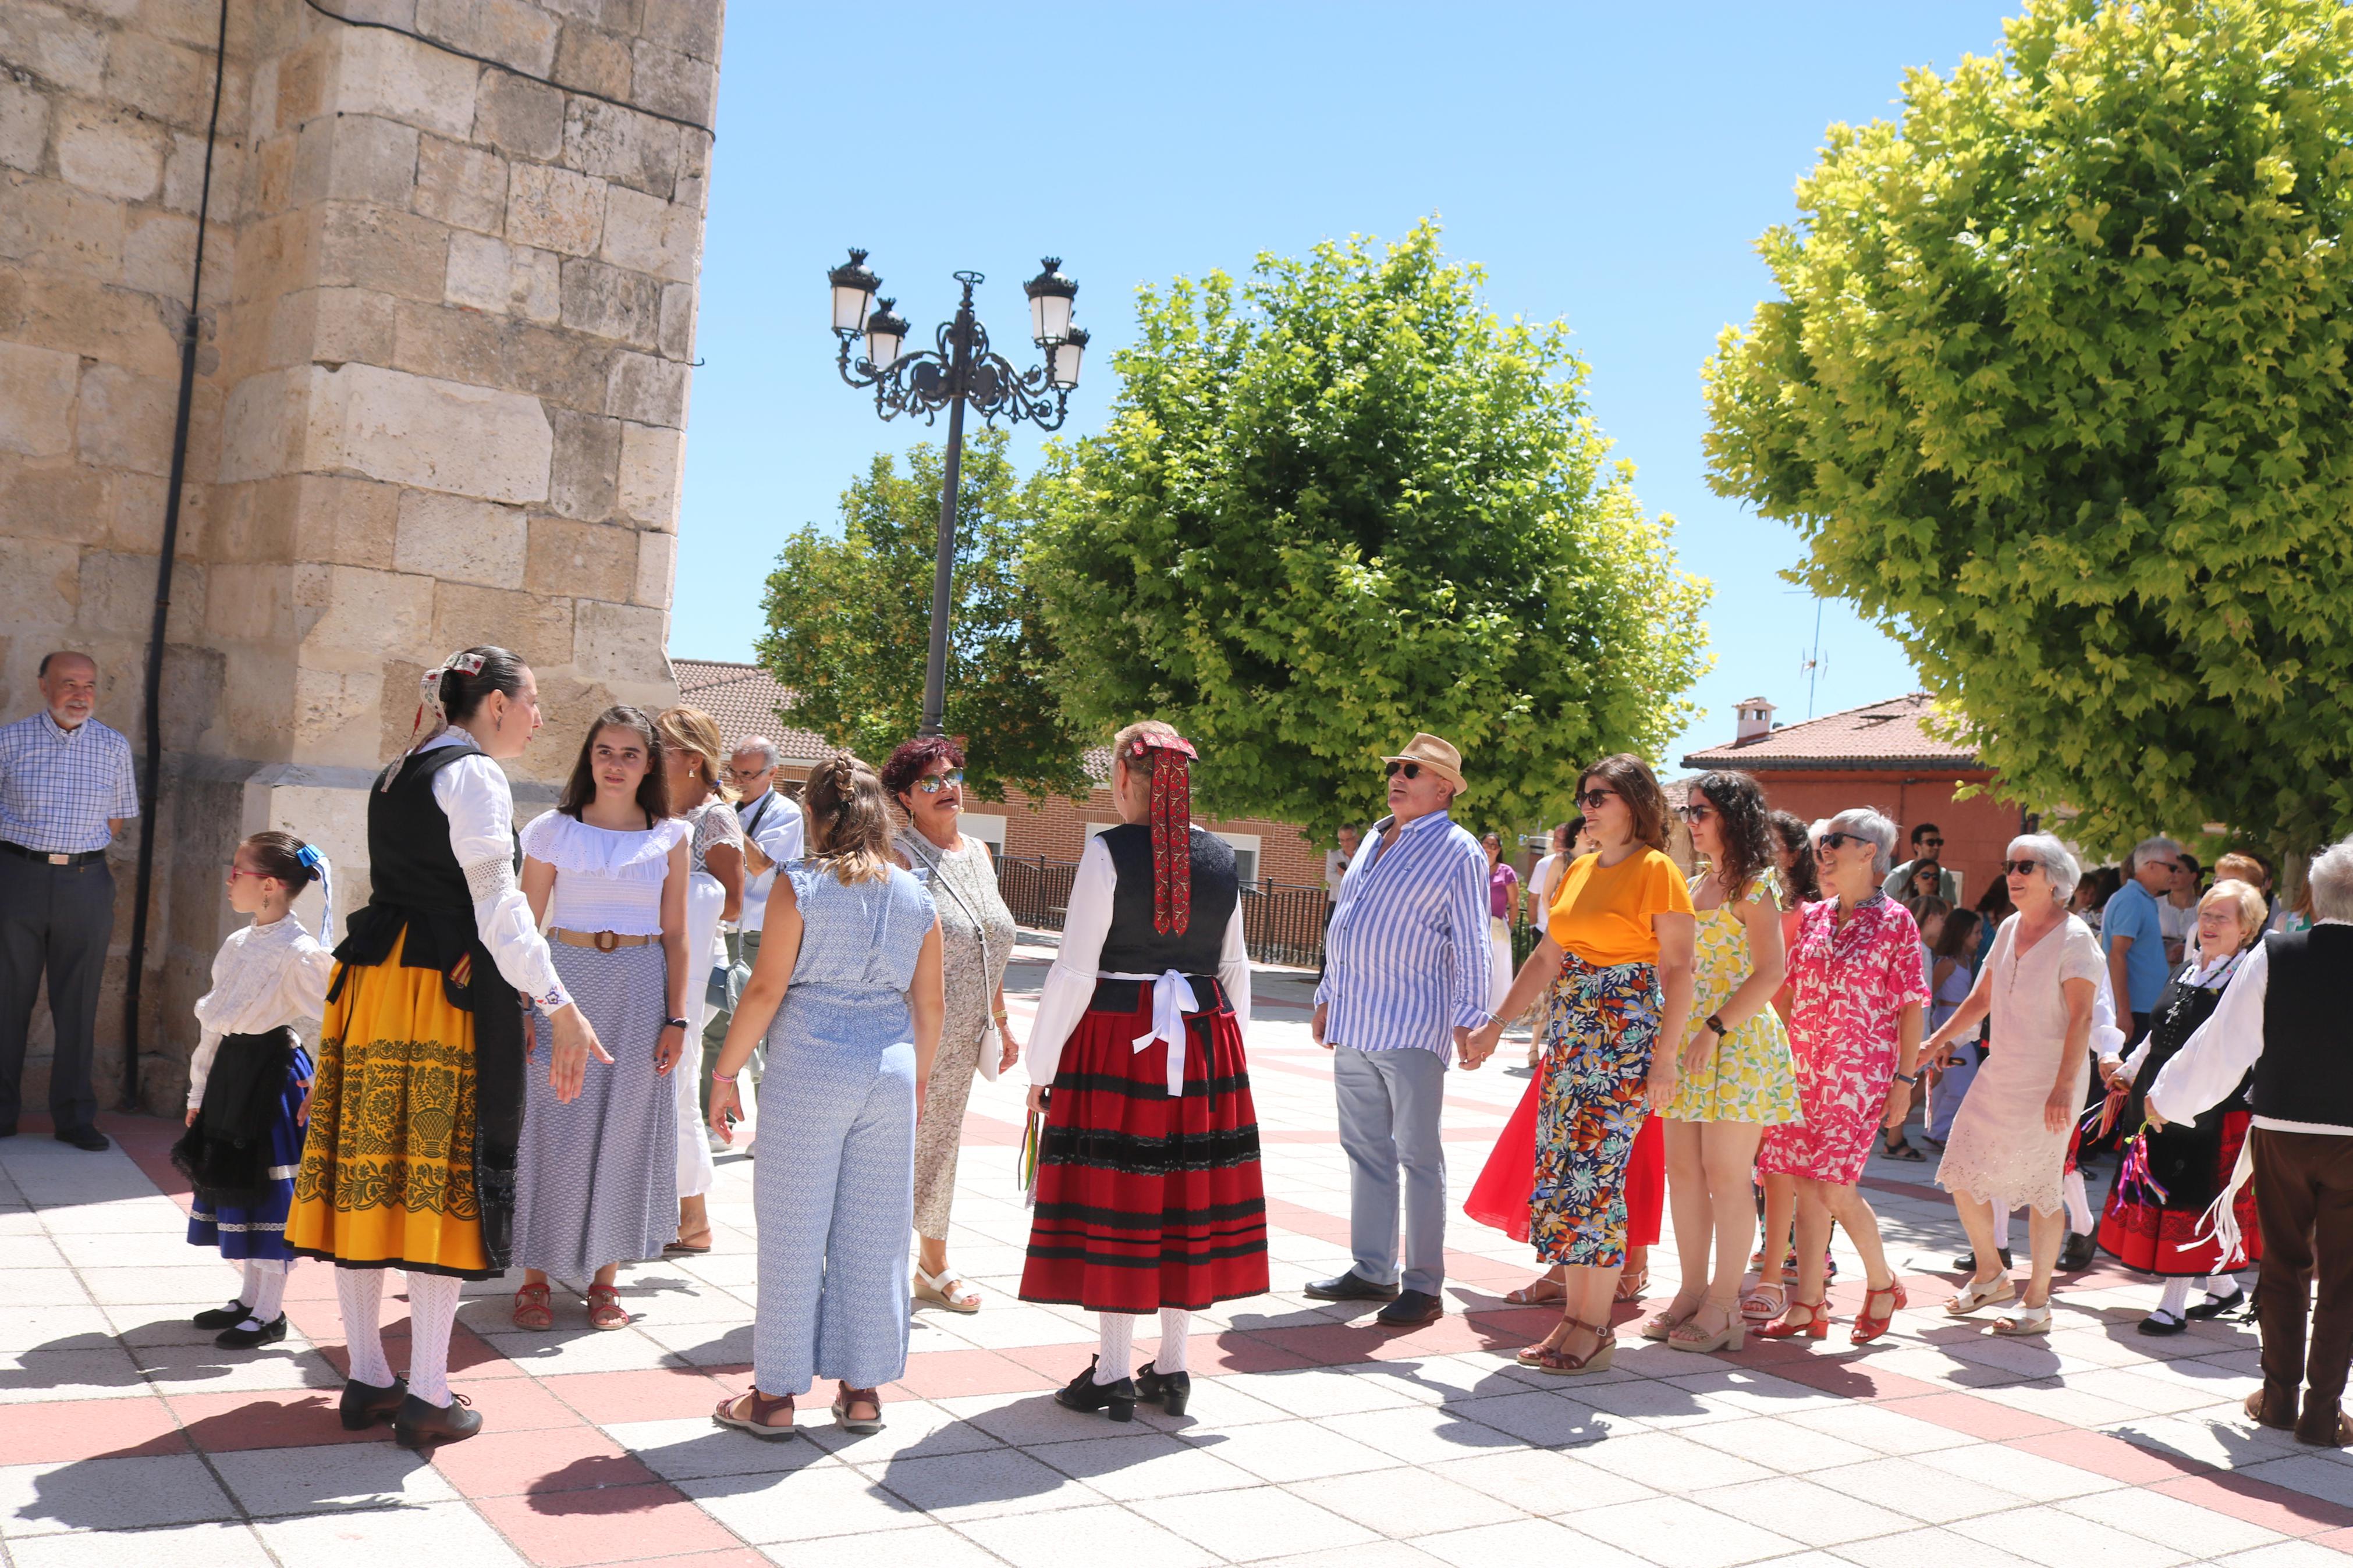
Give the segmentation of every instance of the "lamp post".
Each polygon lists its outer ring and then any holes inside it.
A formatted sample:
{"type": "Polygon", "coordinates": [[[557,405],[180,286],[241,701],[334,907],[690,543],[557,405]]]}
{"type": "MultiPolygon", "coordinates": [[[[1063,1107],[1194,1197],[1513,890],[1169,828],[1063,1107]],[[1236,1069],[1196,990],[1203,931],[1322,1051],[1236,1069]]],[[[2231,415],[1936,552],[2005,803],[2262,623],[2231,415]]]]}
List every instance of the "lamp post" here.
{"type": "Polygon", "coordinates": [[[852,247],[846,263],[829,269],[833,331],[839,341],[839,369],[844,382],[855,388],[873,387],[877,412],[886,421],[905,414],[931,425],[944,407],[949,424],[937,536],[922,735],[943,733],[945,659],[951,609],[953,557],[965,415],[967,405],[986,421],[1032,422],[1049,432],[1063,425],[1069,393],[1076,387],[1088,332],[1071,322],[1077,283],[1059,273],[1060,258],[1044,258],[1040,273],[1024,285],[1030,307],[1033,342],[1046,354],[1046,364],[1021,373],[990,349],[988,335],[975,315],[973,293],[985,276],[968,269],[953,274],[963,291],[955,317],[935,331],[935,348],[902,353],[910,324],[896,313],[894,300],[876,298],[881,279],[864,265],[868,252],[852,247]],[[865,349],[853,357],[853,347],[862,336],[865,349]]]}

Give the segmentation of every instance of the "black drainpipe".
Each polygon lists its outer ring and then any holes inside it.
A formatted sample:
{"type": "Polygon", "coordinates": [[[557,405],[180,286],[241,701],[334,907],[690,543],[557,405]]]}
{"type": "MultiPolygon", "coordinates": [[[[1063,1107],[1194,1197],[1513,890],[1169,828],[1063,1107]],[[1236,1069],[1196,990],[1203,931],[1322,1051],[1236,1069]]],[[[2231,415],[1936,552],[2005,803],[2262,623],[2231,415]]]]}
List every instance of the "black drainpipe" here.
{"type": "Polygon", "coordinates": [[[161,681],[187,455],[200,323],[198,312],[208,219],[210,190],[225,70],[227,0],[221,0],[216,33],[215,79],[206,136],[190,300],[182,334],[180,373],[168,488],[145,668],[143,779],[141,786],[142,811],[125,998],[123,1101],[126,1110],[141,1108],[141,1006],[159,810],[160,767],[163,750],[161,681]]]}

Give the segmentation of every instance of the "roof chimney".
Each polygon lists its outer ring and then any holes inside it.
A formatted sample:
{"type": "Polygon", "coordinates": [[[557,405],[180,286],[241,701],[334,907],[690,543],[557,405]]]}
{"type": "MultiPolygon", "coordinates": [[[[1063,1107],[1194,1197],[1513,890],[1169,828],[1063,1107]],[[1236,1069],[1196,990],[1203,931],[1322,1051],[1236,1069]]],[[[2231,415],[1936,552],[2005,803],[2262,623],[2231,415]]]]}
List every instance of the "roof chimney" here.
{"type": "Polygon", "coordinates": [[[1762,696],[1742,700],[1736,706],[1736,727],[1734,745],[1750,744],[1769,735],[1773,728],[1771,717],[1776,707],[1762,696]]]}

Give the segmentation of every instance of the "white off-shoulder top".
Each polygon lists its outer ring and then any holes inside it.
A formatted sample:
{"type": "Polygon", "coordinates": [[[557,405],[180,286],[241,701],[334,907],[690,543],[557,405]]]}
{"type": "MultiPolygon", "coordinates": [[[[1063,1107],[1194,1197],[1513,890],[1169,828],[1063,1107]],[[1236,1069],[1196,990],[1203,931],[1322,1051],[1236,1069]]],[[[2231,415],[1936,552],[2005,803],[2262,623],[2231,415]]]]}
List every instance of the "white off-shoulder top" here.
{"type": "Polygon", "coordinates": [[[671,851],[686,839],[692,825],[682,818],[667,818],[644,830],[617,831],[594,827],[560,812],[547,812],[526,826],[521,836],[524,856],[553,867],[556,873],[548,912],[551,927],[564,931],[653,936],[661,934],[661,899],[671,851]]]}

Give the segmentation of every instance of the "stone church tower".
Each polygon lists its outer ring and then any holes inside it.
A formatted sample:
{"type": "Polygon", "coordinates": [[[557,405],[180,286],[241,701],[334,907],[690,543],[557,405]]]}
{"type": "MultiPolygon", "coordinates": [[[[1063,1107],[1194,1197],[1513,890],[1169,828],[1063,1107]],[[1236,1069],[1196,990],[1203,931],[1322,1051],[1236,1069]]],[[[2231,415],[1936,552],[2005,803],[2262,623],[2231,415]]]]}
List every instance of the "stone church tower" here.
{"type": "MultiPolygon", "coordinates": [[[[343,910],[365,897],[364,798],[370,777],[409,737],[421,670],[471,642],[512,646],[535,668],[549,724],[514,772],[522,815],[549,802],[591,715],[612,701],[663,705],[676,690],[665,652],[723,0],[4,0],[0,11],[0,716],[36,711],[35,662],[53,647],[90,651],[102,670],[101,717],[144,752],[142,707],[207,142],[212,163],[192,407],[162,677],[164,756],[139,1039],[141,1097],[151,1110],[176,1105],[212,955],[233,922],[220,883],[236,841],[267,826],[290,828],[332,855],[343,910]]],[[[100,1024],[100,1101],[120,1100],[136,833],[115,848],[117,935],[100,1024]]],[[[26,1100],[41,1104],[48,1025],[38,1009],[26,1100]]]]}

